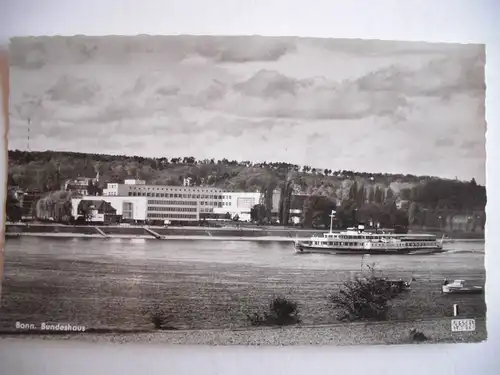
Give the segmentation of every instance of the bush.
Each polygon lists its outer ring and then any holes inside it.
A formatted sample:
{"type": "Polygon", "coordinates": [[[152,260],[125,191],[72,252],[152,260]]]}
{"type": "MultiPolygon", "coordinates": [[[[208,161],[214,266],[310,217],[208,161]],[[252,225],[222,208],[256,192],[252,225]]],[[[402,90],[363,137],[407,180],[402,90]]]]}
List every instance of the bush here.
{"type": "Polygon", "coordinates": [[[375,275],[375,266],[368,266],[370,272],[369,276],[362,278],[357,277],[344,283],[342,288],[337,294],[333,294],[328,297],[330,301],[338,312],[338,319],[351,321],[366,320],[384,320],[387,318],[388,306],[388,302],[398,293],[394,293],[389,285],[375,275]]]}
{"type": "Polygon", "coordinates": [[[419,331],[414,328],[413,328],[410,330],[409,337],[411,341],[422,342],[428,340],[428,338],[423,333],[419,331]]]}
{"type": "Polygon", "coordinates": [[[269,311],[265,312],[261,314],[255,313],[251,315],[246,315],[252,326],[266,326],[275,325],[282,326],[300,323],[299,312],[297,303],[282,297],[277,297],[272,300],[269,305],[269,311]]]}
{"type": "Polygon", "coordinates": [[[176,329],[167,324],[172,320],[170,315],[163,309],[158,305],[154,305],[146,310],[146,314],[151,322],[154,326],[154,328],[159,330],[162,329],[164,330],[169,329],[176,329]]]}

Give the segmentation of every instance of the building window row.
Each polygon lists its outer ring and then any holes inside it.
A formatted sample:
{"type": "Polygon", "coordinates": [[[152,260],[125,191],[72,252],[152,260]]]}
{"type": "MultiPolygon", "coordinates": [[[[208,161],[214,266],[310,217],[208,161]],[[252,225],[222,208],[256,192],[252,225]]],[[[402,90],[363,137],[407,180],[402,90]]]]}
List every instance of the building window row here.
{"type": "Polygon", "coordinates": [[[147,218],[154,219],[197,219],[197,215],[187,214],[167,214],[153,213],[149,213],[147,218]]]}
{"type": "Polygon", "coordinates": [[[197,211],[196,208],[184,207],[165,207],[149,206],[148,209],[148,211],[161,211],[180,212],[195,212],[197,211]]]}
{"type": "MultiPolygon", "coordinates": [[[[203,189],[180,187],[163,187],[141,186],[137,186],[129,185],[131,190],[158,191],[182,191],[187,192],[208,193],[218,193],[223,191],[219,189],[203,189]]],[[[89,183],[85,183],[86,186],[89,183]]]]}
{"type": "Polygon", "coordinates": [[[180,201],[160,200],[148,200],[148,204],[151,205],[178,205],[182,206],[185,205],[192,206],[196,206],[198,202],[194,201],[180,201]]]}
{"type": "Polygon", "coordinates": [[[213,212],[213,208],[200,208],[200,212],[205,213],[209,213],[213,212]]]}
{"type": "Polygon", "coordinates": [[[149,193],[141,192],[129,191],[127,196],[139,196],[154,197],[171,198],[175,198],[198,199],[214,199],[221,200],[223,196],[217,195],[209,195],[191,194],[169,193],[149,193]]]}
{"type": "Polygon", "coordinates": [[[201,204],[199,205],[204,206],[221,207],[222,207],[222,202],[209,202],[205,201],[204,203],[203,201],[199,203],[201,204]]]}

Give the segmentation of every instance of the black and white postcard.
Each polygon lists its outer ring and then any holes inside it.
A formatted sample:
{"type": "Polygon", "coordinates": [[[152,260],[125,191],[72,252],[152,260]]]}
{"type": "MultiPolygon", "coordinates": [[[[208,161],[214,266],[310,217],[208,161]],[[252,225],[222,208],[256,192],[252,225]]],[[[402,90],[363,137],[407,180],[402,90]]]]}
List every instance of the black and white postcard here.
{"type": "Polygon", "coordinates": [[[0,312],[0,336],[99,341],[218,345],[346,345],[479,342],[486,340],[485,263],[485,131],[485,45],[371,40],[249,36],[138,36],[17,37],[11,40],[8,53],[10,73],[8,156],[4,265],[0,312]]]}

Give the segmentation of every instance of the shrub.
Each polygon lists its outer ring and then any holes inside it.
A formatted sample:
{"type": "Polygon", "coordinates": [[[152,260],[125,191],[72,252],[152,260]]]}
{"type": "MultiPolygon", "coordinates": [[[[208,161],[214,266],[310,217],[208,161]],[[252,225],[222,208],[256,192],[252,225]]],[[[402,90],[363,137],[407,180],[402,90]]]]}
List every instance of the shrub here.
{"type": "Polygon", "coordinates": [[[409,336],[410,340],[413,341],[422,342],[428,340],[428,339],[425,335],[425,334],[419,331],[414,328],[413,327],[410,331],[409,336]]]}
{"type": "Polygon", "coordinates": [[[171,315],[166,312],[160,305],[155,304],[145,311],[145,312],[148,317],[150,321],[154,326],[154,328],[159,330],[161,329],[165,330],[166,329],[175,329],[167,324],[172,320],[171,315]]]}
{"type": "Polygon", "coordinates": [[[246,316],[252,325],[257,326],[268,325],[266,326],[275,325],[282,326],[300,323],[299,311],[297,303],[282,297],[276,297],[270,302],[268,310],[262,314],[256,313],[246,316]]]}
{"type": "Polygon", "coordinates": [[[394,297],[396,293],[391,288],[388,284],[376,276],[374,266],[368,266],[371,274],[366,277],[357,277],[344,283],[342,289],[337,293],[329,296],[330,301],[338,312],[338,319],[351,321],[364,320],[386,320],[388,309],[388,301],[394,297]]]}

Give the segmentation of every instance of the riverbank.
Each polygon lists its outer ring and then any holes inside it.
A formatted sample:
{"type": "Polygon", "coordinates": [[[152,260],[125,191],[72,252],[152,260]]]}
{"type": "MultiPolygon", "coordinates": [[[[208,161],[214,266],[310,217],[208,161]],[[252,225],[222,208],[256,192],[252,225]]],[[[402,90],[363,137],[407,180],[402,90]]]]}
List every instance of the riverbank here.
{"type": "MultiPolygon", "coordinates": [[[[97,238],[134,238],[153,239],[161,236],[167,239],[216,239],[239,240],[258,240],[287,241],[297,239],[306,239],[314,235],[322,235],[327,230],[315,230],[295,228],[274,227],[229,227],[223,228],[201,227],[165,227],[143,226],[78,226],[46,224],[6,224],[6,237],[27,236],[54,237],[97,238]]],[[[449,240],[484,240],[484,233],[453,233],[446,234],[449,240]]]]}
{"type": "Polygon", "coordinates": [[[472,332],[451,332],[451,319],[436,319],[427,321],[396,322],[356,323],[344,323],[328,325],[255,328],[228,330],[191,330],[169,331],[155,330],[139,332],[129,331],[114,332],[110,330],[101,330],[100,334],[91,330],[85,333],[75,334],[62,333],[58,334],[31,332],[33,333],[20,332],[0,334],[0,339],[6,340],[15,338],[45,340],[75,340],[89,342],[146,343],[158,343],[176,345],[257,345],[287,346],[298,345],[332,345],[337,346],[358,345],[405,344],[416,343],[409,337],[409,331],[414,328],[423,333],[429,339],[421,343],[468,343],[485,341],[487,337],[487,329],[485,319],[476,320],[476,330],[472,332]]]}
{"type": "MultiPolygon", "coordinates": [[[[63,233],[7,233],[6,238],[27,237],[61,238],[89,239],[93,238],[104,239],[124,239],[135,240],[139,239],[144,240],[155,240],[156,238],[151,235],[139,235],[113,234],[104,236],[100,234],[63,233]]],[[[224,240],[235,241],[265,241],[288,242],[293,242],[296,238],[284,237],[242,237],[220,236],[178,235],[169,235],[161,239],[164,240],[215,240],[220,241],[224,240]]],[[[307,240],[307,238],[296,237],[299,240],[307,240]]]]}

